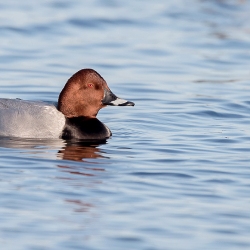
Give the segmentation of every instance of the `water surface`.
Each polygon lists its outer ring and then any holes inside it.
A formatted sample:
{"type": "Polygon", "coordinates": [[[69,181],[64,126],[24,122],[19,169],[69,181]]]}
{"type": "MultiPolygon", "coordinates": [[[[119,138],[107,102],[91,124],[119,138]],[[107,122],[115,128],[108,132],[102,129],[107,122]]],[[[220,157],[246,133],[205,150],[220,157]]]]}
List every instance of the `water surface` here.
{"type": "Polygon", "coordinates": [[[17,138],[0,138],[0,245],[12,250],[69,249],[146,249],[250,249],[250,208],[250,166],[250,134],[249,130],[250,110],[250,14],[250,2],[241,0],[213,1],[193,0],[189,2],[183,0],[163,2],[158,0],[129,2],[109,1],[71,1],[67,3],[60,1],[27,1],[23,3],[14,0],[1,3],[0,32],[0,97],[19,98],[30,100],[56,101],[60,91],[69,77],[81,68],[94,68],[105,78],[113,92],[121,97],[135,102],[135,107],[109,107],[101,110],[98,117],[112,130],[113,136],[106,143],[89,145],[57,140],[41,140],[17,138]]]}

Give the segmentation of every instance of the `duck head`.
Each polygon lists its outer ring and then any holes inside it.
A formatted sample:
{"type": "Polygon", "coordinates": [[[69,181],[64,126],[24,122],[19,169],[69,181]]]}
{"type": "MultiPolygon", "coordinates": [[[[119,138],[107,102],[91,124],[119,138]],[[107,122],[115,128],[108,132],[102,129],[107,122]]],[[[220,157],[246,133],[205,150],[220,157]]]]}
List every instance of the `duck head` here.
{"type": "Polygon", "coordinates": [[[108,86],[106,82],[99,73],[92,69],[82,69],[74,74],[67,82],[61,92],[59,96],[58,103],[58,110],[60,111],[68,118],[84,116],[87,117],[96,117],[99,110],[107,105],[118,106],[134,106],[134,103],[117,97],[116,95],[112,93],[108,86]]]}

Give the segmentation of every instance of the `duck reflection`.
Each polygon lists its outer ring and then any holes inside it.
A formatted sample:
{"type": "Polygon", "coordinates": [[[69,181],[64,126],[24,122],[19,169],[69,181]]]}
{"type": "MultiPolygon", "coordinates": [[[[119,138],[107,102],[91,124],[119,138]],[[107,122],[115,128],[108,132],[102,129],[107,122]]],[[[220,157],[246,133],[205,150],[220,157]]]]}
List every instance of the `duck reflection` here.
{"type": "Polygon", "coordinates": [[[86,161],[86,159],[90,159],[90,158],[94,159],[99,158],[105,158],[102,153],[98,147],[102,144],[106,144],[106,141],[96,142],[86,142],[83,141],[79,142],[67,142],[65,146],[58,152],[58,157],[62,159],[68,160],[79,161],[86,161]]]}
{"type": "Polygon", "coordinates": [[[34,154],[48,158],[48,153],[51,149],[51,155],[54,155],[53,149],[58,149],[57,157],[60,159],[76,161],[81,162],[88,160],[86,159],[108,158],[103,155],[104,151],[99,149],[99,146],[107,143],[106,140],[96,141],[66,141],[59,139],[50,140],[44,139],[30,139],[16,138],[0,137],[0,147],[5,148],[21,149],[25,149],[28,154],[34,154]]]}
{"type": "MultiPolygon", "coordinates": [[[[104,152],[102,148],[101,150],[99,145],[106,144],[106,140],[104,141],[65,141],[60,139],[56,140],[39,140],[31,139],[9,138],[0,138],[0,147],[18,149],[25,149],[28,156],[35,155],[39,157],[39,158],[54,159],[55,157],[54,149],[58,149],[57,150],[56,158],[72,161],[86,163],[80,165],[71,163],[67,161],[61,161],[62,164],[57,165],[57,167],[71,174],[83,175],[88,176],[95,176],[98,171],[104,171],[106,170],[98,166],[99,162],[92,159],[107,158],[109,157],[104,156],[104,152]]],[[[19,151],[15,152],[19,154],[19,151]]],[[[24,151],[21,152],[24,153],[24,151]]]]}
{"type": "Polygon", "coordinates": [[[77,175],[88,176],[95,176],[99,173],[97,172],[101,172],[105,171],[105,169],[98,166],[98,161],[92,161],[92,159],[105,158],[103,150],[100,149],[99,146],[106,143],[106,141],[90,142],[80,141],[82,142],[74,142],[70,141],[66,143],[65,147],[58,151],[58,157],[64,160],[67,160],[80,162],[84,162],[86,164],[77,165],[79,164],[73,164],[67,161],[63,162],[64,164],[57,165],[57,167],[62,169],[62,171],[65,171],[71,174],[77,175]]]}
{"type": "MultiPolygon", "coordinates": [[[[70,185],[79,186],[79,188],[84,187],[85,192],[92,188],[96,189],[102,182],[100,178],[98,178],[98,174],[105,171],[105,169],[99,166],[97,161],[90,161],[91,159],[108,158],[103,155],[104,151],[99,148],[99,146],[106,143],[106,141],[98,142],[76,142],[69,141],[62,149],[58,151],[58,157],[64,160],[70,160],[68,161],[63,161],[64,164],[57,165],[57,167],[61,169],[62,172],[66,172],[70,174],[66,177],[59,177],[57,178],[62,179],[70,185]],[[69,161],[83,162],[83,164],[74,163],[69,161]],[[88,178],[89,177],[97,177],[95,178],[88,178]],[[83,180],[84,177],[88,177],[83,180]]],[[[73,197],[63,200],[68,204],[73,207],[75,213],[85,213],[89,214],[89,218],[95,219],[97,216],[94,215],[97,207],[95,203],[90,200],[83,197],[78,199],[73,197]]]]}
{"type": "Polygon", "coordinates": [[[62,148],[65,144],[63,140],[59,139],[30,139],[26,138],[10,137],[0,137],[0,147],[6,148],[21,149],[26,149],[28,153],[32,153],[32,151],[36,150],[35,153],[36,151],[39,155],[39,151],[40,149],[40,154],[43,154],[45,150],[50,149],[62,148]]]}

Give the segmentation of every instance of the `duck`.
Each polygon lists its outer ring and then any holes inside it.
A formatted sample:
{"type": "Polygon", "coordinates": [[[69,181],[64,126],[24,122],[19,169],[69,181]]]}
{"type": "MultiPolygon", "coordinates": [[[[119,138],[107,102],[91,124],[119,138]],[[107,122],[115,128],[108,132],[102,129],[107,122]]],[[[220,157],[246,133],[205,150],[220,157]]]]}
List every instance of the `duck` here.
{"type": "Polygon", "coordinates": [[[97,71],[87,68],[78,71],[69,78],[59,95],[58,102],[51,103],[40,101],[30,101],[19,99],[14,99],[0,98],[0,137],[13,137],[32,138],[36,139],[40,138],[59,138],[67,140],[73,139],[88,140],[105,140],[111,137],[112,133],[110,129],[103,123],[96,118],[99,110],[107,106],[134,106],[134,103],[118,97],[111,91],[103,77],[97,71]]]}

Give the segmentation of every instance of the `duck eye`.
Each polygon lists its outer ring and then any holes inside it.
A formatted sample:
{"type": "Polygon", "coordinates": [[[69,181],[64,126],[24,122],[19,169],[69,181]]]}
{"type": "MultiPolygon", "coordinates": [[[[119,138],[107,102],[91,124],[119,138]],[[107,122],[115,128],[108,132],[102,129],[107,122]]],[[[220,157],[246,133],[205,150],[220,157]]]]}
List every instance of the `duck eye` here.
{"type": "Polygon", "coordinates": [[[94,87],[93,86],[92,82],[91,84],[90,82],[87,86],[90,88],[94,87]]]}

